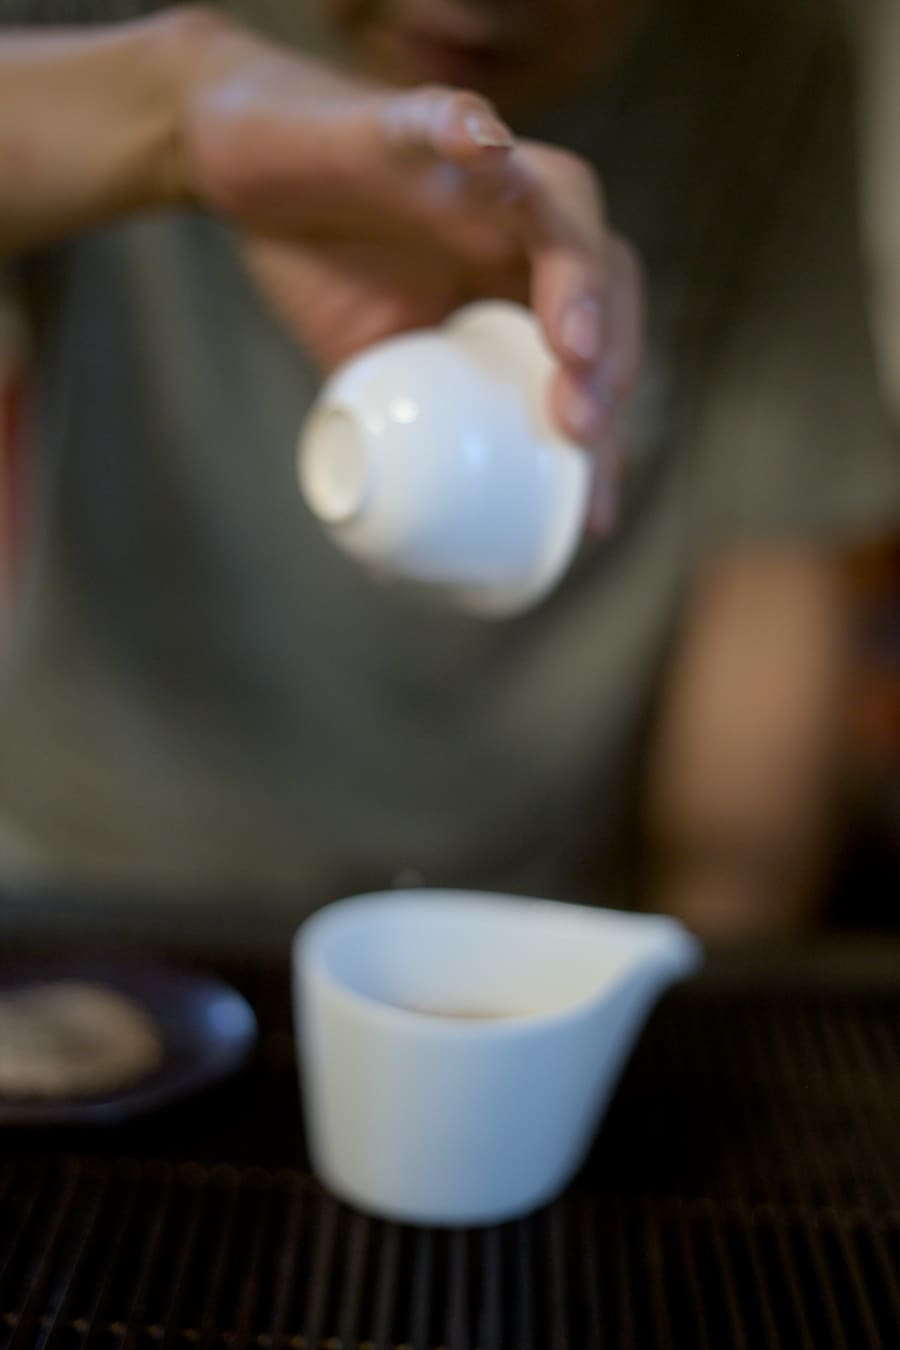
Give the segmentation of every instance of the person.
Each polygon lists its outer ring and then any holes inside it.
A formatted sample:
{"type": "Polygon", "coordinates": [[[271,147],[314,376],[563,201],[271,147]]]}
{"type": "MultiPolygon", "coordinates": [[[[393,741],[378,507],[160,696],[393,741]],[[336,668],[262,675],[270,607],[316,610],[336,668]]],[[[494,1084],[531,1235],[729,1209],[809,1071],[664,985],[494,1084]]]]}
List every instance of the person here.
{"type": "Polygon", "coordinates": [[[272,0],[139,14],[140,3],[0,0],[0,250],[33,318],[37,363],[27,456],[33,475],[29,556],[0,704],[0,868],[5,878],[153,888],[159,896],[271,895],[299,909],[336,894],[412,879],[650,906],[680,914],[706,935],[779,931],[807,920],[820,891],[831,831],[847,620],[835,561],[840,544],[897,519],[896,455],[873,384],[858,265],[846,52],[838,11],[772,0],[555,0],[272,0]],[[550,396],[556,422],[597,453],[594,528],[565,584],[532,615],[492,625],[445,610],[424,594],[386,586],[338,554],[303,510],[293,483],[293,443],[321,372],[383,334],[433,322],[475,295],[527,296],[561,365],[550,396]],[[631,245],[644,261],[647,307],[644,372],[632,398],[641,332],[640,270],[631,245]]]}

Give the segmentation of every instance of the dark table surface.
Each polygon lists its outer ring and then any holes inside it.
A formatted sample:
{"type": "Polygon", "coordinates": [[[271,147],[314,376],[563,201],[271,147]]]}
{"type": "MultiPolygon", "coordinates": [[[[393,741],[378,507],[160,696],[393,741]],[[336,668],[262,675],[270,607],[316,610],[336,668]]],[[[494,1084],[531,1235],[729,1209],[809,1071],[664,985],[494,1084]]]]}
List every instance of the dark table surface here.
{"type": "Polygon", "coordinates": [[[849,935],[714,958],[700,979],[666,996],[646,1029],[583,1172],[559,1203],[529,1220],[490,1230],[446,1233],[397,1227],[359,1216],[332,1201],[307,1173],[290,1020],[288,945],[293,919],[281,911],[107,905],[97,899],[19,895],[0,906],[3,960],[56,950],[140,952],[223,975],[249,998],[261,1026],[257,1053],[245,1070],[211,1090],[126,1126],[103,1130],[7,1130],[0,1134],[0,1347],[186,1345],[346,1350],[591,1350],[595,1347],[730,1347],[892,1348],[900,1343],[900,940],[849,935]]]}

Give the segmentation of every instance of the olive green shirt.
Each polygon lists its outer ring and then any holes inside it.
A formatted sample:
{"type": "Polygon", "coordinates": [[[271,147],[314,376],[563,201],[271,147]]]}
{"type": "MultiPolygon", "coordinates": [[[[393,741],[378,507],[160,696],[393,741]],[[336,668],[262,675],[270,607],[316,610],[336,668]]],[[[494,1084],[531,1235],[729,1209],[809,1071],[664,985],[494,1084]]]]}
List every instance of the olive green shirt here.
{"type": "MultiPolygon", "coordinates": [[[[522,128],[585,153],[602,174],[612,218],[643,252],[649,288],[649,357],[628,432],[625,508],[614,539],[586,542],[566,582],[534,613],[498,624],[465,617],[422,594],[386,585],[336,550],[304,507],[294,481],[294,443],[318,376],[264,307],[243,269],[233,233],[198,210],[149,215],[81,237],[18,266],[36,323],[36,392],[27,448],[31,509],[26,576],[0,688],[0,880],[59,880],[160,890],[280,896],[297,910],[339,893],[407,878],[613,899],[617,888],[648,715],[690,578],[710,550],[749,540],[847,540],[899,519],[900,464],[876,391],[862,300],[852,152],[853,97],[842,31],[825,4],[674,0],[657,5],[614,71],[522,128]]],[[[89,21],[135,13],[138,4],[0,1],[0,21],[89,21]]],[[[298,0],[230,6],[283,39],[322,48],[298,0]]]]}

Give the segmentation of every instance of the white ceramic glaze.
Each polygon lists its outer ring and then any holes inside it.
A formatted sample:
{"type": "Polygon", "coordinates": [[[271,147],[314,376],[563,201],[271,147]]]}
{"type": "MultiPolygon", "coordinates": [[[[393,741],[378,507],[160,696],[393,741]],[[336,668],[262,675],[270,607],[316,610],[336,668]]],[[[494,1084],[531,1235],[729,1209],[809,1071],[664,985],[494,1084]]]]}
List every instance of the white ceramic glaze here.
{"type": "Polygon", "coordinates": [[[295,1007],[308,1139],[315,1168],[333,1192],[358,1208],[397,1220],[436,1225],[496,1223],[526,1213],[556,1196],[583,1160],[628,1055],[652,1007],[664,988],[700,965],[700,945],[673,919],[478,893],[423,890],[382,893],[345,900],[319,911],[300,928],[294,944],[295,1007]],[[449,1012],[497,1014],[476,1020],[442,1015],[449,1012]]]}
{"type": "Polygon", "coordinates": [[[301,432],[298,448],[298,477],[305,500],[339,546],[380,573],[440,587],[460,606],[483,615],[512,615],[533,606],[555,585],[571,560],[583,531],[589,493],[590,456],[554,430],[547,411],[548,385],[555,365],[530,311],[508,302],[482,302],[460,311],[440,328],[388,339],[351,360],[327,382],[301,432]]]}

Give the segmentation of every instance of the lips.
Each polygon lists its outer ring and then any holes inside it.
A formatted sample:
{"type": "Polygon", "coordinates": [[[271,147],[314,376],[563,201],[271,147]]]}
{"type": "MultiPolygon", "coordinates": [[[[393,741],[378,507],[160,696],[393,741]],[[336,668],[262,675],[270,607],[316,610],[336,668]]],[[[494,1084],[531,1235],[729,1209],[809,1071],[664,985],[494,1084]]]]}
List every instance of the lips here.
{"type": "Polygon", "coordinates": [[[380,30],[377,44],[403,72],[412,79],[456,85],[480,87],[491,82],[515,64],[517,52],[509,45],[467,42],[447,35],[406,27],[380,30]]]}

